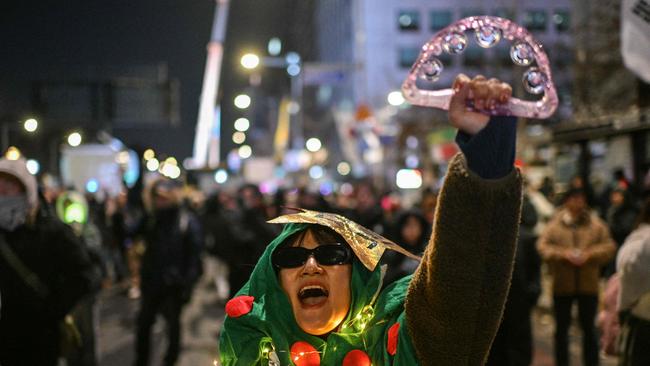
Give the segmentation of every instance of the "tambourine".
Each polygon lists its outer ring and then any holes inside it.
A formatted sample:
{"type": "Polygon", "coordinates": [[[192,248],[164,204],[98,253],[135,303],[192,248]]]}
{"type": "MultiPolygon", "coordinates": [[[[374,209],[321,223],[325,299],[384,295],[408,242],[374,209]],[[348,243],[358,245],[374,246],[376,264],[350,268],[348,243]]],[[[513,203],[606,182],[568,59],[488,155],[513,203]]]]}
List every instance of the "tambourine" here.
{"type": "MultiPolygon", "coordinates": [[[[472,16],[455,22],[435,34],[431,40],[424,45],[417,59],[402,86],[402,91],[406,100],[411,104],[448,110],[450,101],[454,92],[452,89],[430,90],[418,88],[418,80],[431,84],[436,82],[445,68],[438,57],[444,52],[451,55],[461,54],[468,47],[469,37],[467,33],[473,33],[473,38],[481,48],[492,48],[504,38],[511,42],[510,57],[515,65],[529,68],[523,73],[522,81],[525,91],[535,95],[543,94],[542,98],[536,101],[528,101],[512,97],[508,103],[498,105],[493,109],[480,110],[480,112],[493,115],[507,115],[530,118],[543,119],[550,117],[557,108],[558,99],[547,57],[541,44],[523,27],[507,19],[490,16],[472,16]]],[[[474,109],[473,105],[468,107],[474,109]]]]}

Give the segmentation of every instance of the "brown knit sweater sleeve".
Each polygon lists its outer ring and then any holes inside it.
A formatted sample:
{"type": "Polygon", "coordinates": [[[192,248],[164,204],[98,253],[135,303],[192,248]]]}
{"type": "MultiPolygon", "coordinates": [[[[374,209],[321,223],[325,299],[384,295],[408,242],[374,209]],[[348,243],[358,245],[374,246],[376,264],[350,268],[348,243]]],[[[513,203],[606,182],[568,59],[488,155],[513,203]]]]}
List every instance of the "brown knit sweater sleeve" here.
{"type": "Polygon", "coordinates": [[[420,365],[450,366],[483,365],[499,325],[510,282],[522,199],[521,178],[517,169],[501,179],[490,180],[482,179],[467,169],[464,155],[458,154],[453,158],[439,198],[432,236],[423,258],[410,283],[405,303],[407,325],[420,365]]]}

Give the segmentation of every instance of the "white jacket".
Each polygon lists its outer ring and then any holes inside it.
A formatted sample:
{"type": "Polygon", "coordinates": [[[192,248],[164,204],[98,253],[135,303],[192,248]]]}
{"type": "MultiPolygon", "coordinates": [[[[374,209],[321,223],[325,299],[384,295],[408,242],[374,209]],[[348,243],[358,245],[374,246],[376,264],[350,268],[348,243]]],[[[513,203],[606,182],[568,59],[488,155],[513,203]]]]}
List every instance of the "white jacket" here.
{"type": "Polygon", "coordinates": [[[619,294],[618,307],[619,310],[630,310],[633,315],[650,321],[650,224],[642,224],[628,236],[620,250],[617,257],[617,269],[620,274],[621,285],[619,294]]]}

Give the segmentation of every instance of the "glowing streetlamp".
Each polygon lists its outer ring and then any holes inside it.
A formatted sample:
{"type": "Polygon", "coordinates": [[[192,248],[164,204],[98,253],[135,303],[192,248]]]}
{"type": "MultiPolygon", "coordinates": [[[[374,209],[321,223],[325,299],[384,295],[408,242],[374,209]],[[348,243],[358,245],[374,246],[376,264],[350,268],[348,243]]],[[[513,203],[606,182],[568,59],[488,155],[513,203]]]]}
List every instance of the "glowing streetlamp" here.
{"type": "Polygon", "coordinates": [[[245,118],[241,117],[243,118],[238,118],[234,123],[234,128],[238,131],[242,132],[246,132],[249,129],[250,125],[250,121],[246,118],[245,118]]]}
{"type": "Polygon", "coordinates": [[[26,131],[31,133],[36,131],[38,127],[38,122],[36,119],[32,118],[29,118],[31,119],[28,119],[24,122],[23,126],[26,131]]]}
{"type": "Polygon", "coordinates": [[[351,171],[351,167],[349,163],[345,162],[340,162],[337,166],[337,171],[339,174],[343,176],[347,176],[351,171]]]}
{"type": "Polygon", "coordinates": [[[240,61],[241,65],[245,68],[251,70],[256,68],[260,65],[260,60],[258,56],[252,53],[248,53],[244,55],[243,55],[240,61]]]}
{"type": "Polygon", "coordinates": [[[251,97],[245,94],[241,94],[236,96],[234,100],[234,104],[237,108],[241,109],[245,109],[249,107],[251,103],[251,97]]]}
{"type": "Polygon", "coordinates": [[[143,158],[147,161],[152,159],[155,157],[155,153],[154,150],[150,149],[146,149],[143,154],[143,158]]]}
{"type": "Polygon", "coordinates": [[[70,134],[67,139],[68,144],[73,147],[76,147],[80,145],[82,141],[82,137],[80,133],[76,132],[74,132],[70,134]]]}
{"type": "Polygon", "coordinates": [[[320,150],[322,146],[322,145],[321,141],[317,138],[313,137],[306,141],[306,148],[311,152],[316,152],[320,150]]]}
{"type": "Polygon", "coordinates": [[[244,159],[249,158],[252,154],[252,148],[248,145],[242,145],[238,150],[239,157],[242,159],[244,159]]]}
{"type": "Polygon", "coordinates": [[[238,131],[234,133],[232,137],[232,141],[236,144],[241,144],[245,142],[246,138],[246,137],[245,133],[238,131]]]}
{"type": "Polygon", "coordinates": [[[160,165],[160,162],[155,158],[151,158],[153,159],[149,159],[146,163],[146,167],[149,171],[154,172],[159,169],[160,165]]]}
{"type": "Polygon", "coordinates": [[[267,47],[267,49],[270,55],[274,56],[278,56],[280,53],[282,49],[282,43],[280,39],[276,37],[269,39],[269,41],[267,47]]]}

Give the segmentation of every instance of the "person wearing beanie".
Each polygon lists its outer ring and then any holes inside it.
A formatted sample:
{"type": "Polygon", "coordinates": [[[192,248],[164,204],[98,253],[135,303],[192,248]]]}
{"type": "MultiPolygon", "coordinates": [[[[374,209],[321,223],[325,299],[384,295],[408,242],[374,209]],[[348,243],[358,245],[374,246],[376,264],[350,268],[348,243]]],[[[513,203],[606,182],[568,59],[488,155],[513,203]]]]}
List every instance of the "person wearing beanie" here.
{"type": "Polygon", "coordinates": [[[91,291],[94,281],[93,268],[87,252],[72,230],[57,219],[47,207],[39,204],[37,184],[35,179],[28,171],[24,160],[14,160],[0,159],[0,291],[2,295],[2,306],[0,310],[0,364],[4,366],[33,365],[51,366],[57,364],[61,352],[62,330],[71,328],[62,327],[67,314],[80,299],[91,291]]]}

